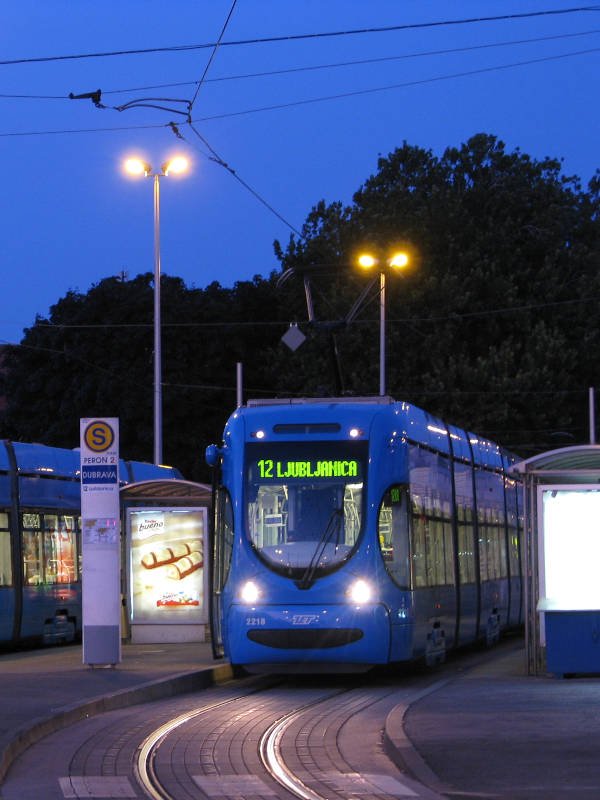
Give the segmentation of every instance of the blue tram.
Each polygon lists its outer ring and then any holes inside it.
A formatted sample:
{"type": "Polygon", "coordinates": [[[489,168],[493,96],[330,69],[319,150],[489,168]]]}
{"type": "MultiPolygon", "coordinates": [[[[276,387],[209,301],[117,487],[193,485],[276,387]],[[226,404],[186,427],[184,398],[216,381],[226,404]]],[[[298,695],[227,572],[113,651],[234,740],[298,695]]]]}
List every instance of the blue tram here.
{"type": "MultiPolygon", "coordinates": [[[[0,645],[13,646],[21,642],[38,640],[47,643],[72,640],[81,633],[81,545],[80,522],[80,453],[76,451],[2,440],[0,444],[0,645]]],[[[120,479],[122,484],[155,478],[175,478],[180,476],[176,470],[144,463],[120,461],[120,479]]]]}
{"type": "Polygon", "coordinates": [[[443,661],[447,650],[480,639],[494,643],[504,627],[520,625],[523,615],[521,536],[522,528],[521,487],[507,471],[517,458],[493,443],[448,424],[409,404],[383,397],[358,399],[250,401],[231,416],[225,428],[223,445],[207,447],[207,462],[216,468],[211,574],[212,628],[215,653],[250,671],[311,669],[317,671],[369,668],[374,665],[423,658],[430,664],[443,661]]]}

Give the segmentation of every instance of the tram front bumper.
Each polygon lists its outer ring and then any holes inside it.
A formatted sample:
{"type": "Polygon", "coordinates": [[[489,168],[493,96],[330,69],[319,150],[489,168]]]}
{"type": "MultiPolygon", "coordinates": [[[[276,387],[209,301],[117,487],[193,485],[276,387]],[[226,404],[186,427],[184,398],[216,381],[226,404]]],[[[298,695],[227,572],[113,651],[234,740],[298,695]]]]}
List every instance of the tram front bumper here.
{"type": "Polygon", "coordinates": [[[233,664],[286,664],[301,663],[374,665],[388,662],[390,649],[390,623],[387,609],[382,604],[348,605],[297,605],[283,606],[267,605],[247,606],[234,604],[230,607],[227,620],[229,658],[233,664]]]}

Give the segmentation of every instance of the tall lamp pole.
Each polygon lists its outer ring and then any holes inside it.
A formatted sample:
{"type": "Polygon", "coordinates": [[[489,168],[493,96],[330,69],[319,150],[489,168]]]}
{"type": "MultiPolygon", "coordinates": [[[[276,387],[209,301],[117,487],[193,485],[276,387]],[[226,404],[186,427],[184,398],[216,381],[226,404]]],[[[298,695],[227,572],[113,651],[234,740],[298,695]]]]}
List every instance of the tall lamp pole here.
{"type": "Polygon", "coordinates": [[[402,252],[394,254],[387,259],[380,259],[370,254],[363,254],[359,256],[358,261],[359,265],[365,269],[370,269],[374,267],[378,267],[380,271],[380,322],[379,395],[385,397],[386,389],[386,269],[390,267],[398,269],[407,265],[409,260],[408,255],[402,252]]]}
{"type": "Polygon", "coordinates": [[[162,431],[162,360],[161,337],[161,291],[160,230],[160,178],[168,176],[170,172],[175,173],[181,173],[187,170],[188,166],[187,159],[178,156],[163,164],[160,173],[153,173],[150,165],[136,158],[128,159],[125,164],[126,170],[133,175],[149,177],[153,178],[154,218],[154,464],[161,464],[163,452],[162,431]]]}

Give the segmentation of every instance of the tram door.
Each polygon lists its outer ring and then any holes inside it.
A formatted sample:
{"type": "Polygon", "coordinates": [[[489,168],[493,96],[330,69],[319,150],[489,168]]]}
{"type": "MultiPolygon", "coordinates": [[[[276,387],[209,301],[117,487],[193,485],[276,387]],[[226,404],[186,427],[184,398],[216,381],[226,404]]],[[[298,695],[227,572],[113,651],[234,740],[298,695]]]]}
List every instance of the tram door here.
{"type": "Polygon", "coordinates": [[[216,659],[224,657],[223,626],[223,615],[222,592],[228,576],[231,559],[233,543],[233,513],[231,499],[226,489],[220,487],[217,491],[214,500],[209,549],[211,562],[209,572],[209,613],[213,654],[216,659]]]}

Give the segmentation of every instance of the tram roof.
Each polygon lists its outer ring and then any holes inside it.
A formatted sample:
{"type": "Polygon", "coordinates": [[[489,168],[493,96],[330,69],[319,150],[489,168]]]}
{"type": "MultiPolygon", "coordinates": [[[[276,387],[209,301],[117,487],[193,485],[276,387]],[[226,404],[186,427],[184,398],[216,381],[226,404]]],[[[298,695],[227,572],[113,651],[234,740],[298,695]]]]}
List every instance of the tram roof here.
{"type": "Polygon", "coordinates": [[[528,459],[517,463],[510,470],[514,472],[525,475],[537,475],[558,478],[562,477],[570,479],[600,481],[600,445],[594,444],[573,446],[544,452],[528,459]]]}
{"type": "Polygon", "coordinates": [[[282,405],[297,405],[324,404],[328,405],[337,404],[355,404],[359,403],[368,404],[392,405],[396,402],[391,396],[364,396],[324,397],[296,397],[280,398],[248,399],[246,403],[247,407],[282,405]]]}

